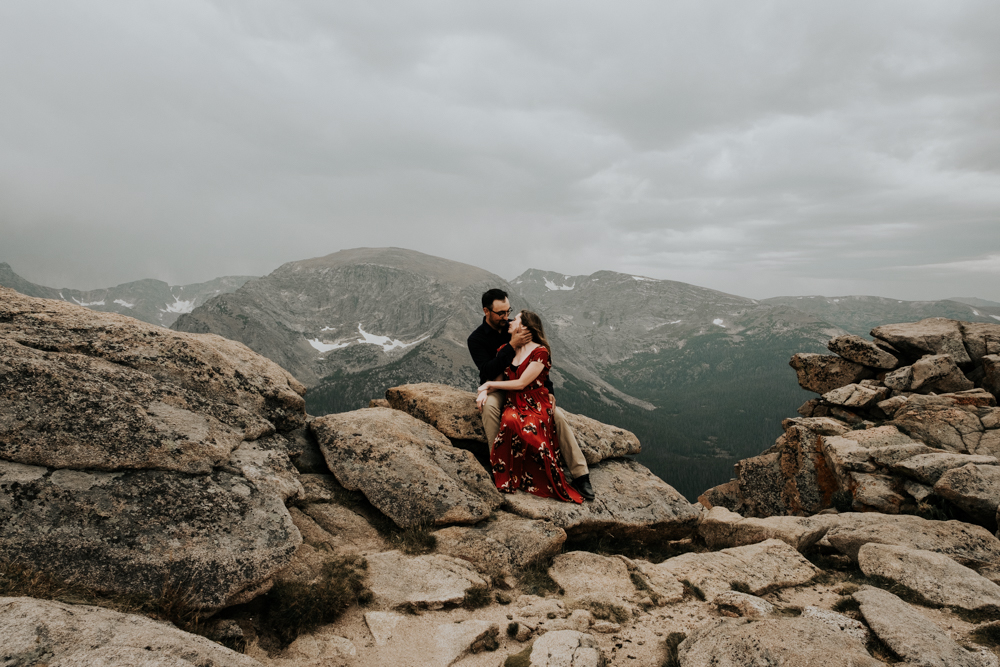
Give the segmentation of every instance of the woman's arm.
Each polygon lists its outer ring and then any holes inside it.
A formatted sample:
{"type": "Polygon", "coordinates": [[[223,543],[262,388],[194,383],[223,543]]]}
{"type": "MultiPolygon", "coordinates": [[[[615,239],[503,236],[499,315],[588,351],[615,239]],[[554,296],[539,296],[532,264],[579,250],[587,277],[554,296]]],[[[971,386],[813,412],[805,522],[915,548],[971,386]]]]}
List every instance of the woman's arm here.
{"type": "Polygon", "coordinates": [[[545,364],[541,361],[532,361],[525,370],[521,377],[517,380],[499,381],[490,381],[485,383],[479,387],[478,391],[513,390],[522,390],[533,382],[541,373],[545,369],[545,364]]]}

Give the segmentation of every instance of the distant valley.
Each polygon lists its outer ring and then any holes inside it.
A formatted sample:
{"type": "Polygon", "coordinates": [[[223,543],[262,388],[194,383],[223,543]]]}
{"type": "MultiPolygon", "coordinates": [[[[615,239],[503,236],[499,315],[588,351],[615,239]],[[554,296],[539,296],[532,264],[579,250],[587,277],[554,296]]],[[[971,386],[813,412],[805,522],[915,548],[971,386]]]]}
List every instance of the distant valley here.
{"type": "Polygon", "coordinates": [[[491,286],[508,290],[515,309],[530,308],[542,314],[553,344],[558,405],[633,430],[644,444],[640,461],[688,497],[730,478],[732,463],[768,448],[781,433],[780,422],[812,395],[799,388],[787,360],[796,352],[825,352],[828,338],[847,332],[866,336],[873,326],[937,316],[981,322],[1000,321],[1000,305],[977,299],[913,302],[866,296],[746,298],[678,282],[604,271],[580,277],[533,269],[511,280],[465,264],[397,248],[361,248],[290,263],[261,278],[231,277],[175,288],[159,281],[145,280],[96,291],[57,290],[31,284],[0,263],[0,284],[30,295],[61,299],[97,309],[118,312],[183,331],[215,333],[239,341],[281,365],[308,386],[307,409],[315,416],[360,408],[392,386],[420,381],[439,382],[470,390],[479,382],[464,340],[481,321],[480,294],[491,286]]]}

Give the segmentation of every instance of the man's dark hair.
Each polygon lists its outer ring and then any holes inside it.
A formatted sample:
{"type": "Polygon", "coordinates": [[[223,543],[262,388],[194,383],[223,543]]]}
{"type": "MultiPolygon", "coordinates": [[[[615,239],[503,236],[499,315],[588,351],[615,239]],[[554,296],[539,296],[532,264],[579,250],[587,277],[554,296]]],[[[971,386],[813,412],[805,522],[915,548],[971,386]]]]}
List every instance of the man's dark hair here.
{"type": "Polygon", "coordinates": [[[484,308],[491,309],[493,301],[502,301],[507,299],[508,295],[506,292],[498,288],[493,288],[482,294],[482,304],[484,308]]]}

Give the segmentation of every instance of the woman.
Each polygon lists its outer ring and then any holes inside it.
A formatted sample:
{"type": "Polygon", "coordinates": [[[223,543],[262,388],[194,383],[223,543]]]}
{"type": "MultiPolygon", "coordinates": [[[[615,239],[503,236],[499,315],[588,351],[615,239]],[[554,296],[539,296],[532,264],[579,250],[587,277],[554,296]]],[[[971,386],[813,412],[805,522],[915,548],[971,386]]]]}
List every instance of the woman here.
{"type": "Polygon", "coordinates": [[[489,392],[502,389],[507,392],[500,428],[491,452],[491,461],[495,482],[498,489],[509,494],[521,489],[540,497],[555,498],[568,502],[583,503],[583,497],[567,482],[561,466],[555,432],[551,398],[544,384],[551,367],[550,355],[551,350],[538,315],[530,311],[522,311],[510,324],[509,333],[513,334],[524,328],[532,334],[531,341],[518,349],[511,366],[504,370],[503,380],[489,381],[479,387],[477,403],[481,409],[489,392]]]}

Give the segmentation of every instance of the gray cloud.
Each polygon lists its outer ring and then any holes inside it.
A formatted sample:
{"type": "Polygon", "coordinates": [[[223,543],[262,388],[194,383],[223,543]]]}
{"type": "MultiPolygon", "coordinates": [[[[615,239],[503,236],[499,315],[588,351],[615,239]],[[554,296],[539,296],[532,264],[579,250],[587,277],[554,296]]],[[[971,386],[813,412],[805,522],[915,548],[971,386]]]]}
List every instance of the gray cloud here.
{"type": "Polygon", "coordinates": [[[268,272],[284,262],[360,246],[396,245],[475,264],[510,278],[530,266],[577,274],[609,269],[689,282],[748,296],[863,293],[918,299],[965,295],[1000,300],[1000,90],[1000,54],[994,45],[1000,6],[987,2],[847,2],[517,3],[489,6],[468,2],[354,3],[177,0],[167,4],[24,2],[0,3],[0,258],[33,281],[56,286],[99,287],[147,276],[186,283],[226,274],[268,272]]]}

